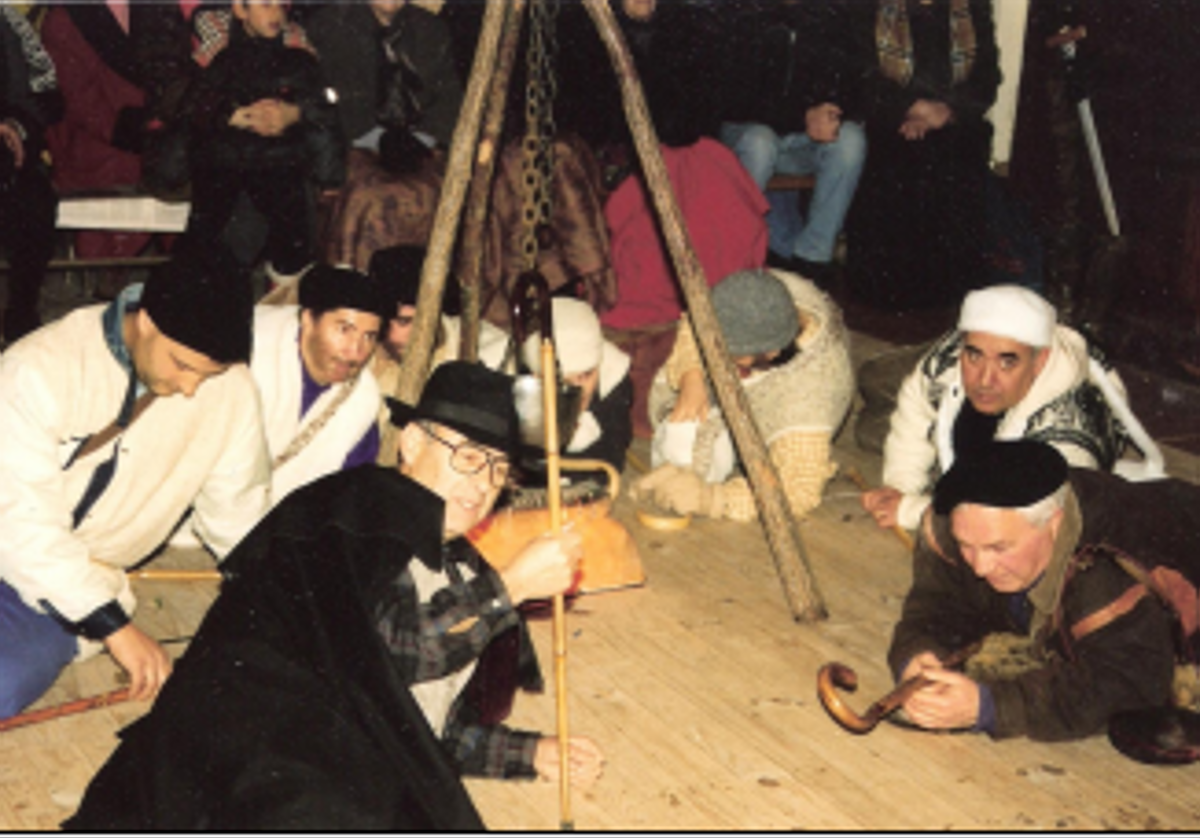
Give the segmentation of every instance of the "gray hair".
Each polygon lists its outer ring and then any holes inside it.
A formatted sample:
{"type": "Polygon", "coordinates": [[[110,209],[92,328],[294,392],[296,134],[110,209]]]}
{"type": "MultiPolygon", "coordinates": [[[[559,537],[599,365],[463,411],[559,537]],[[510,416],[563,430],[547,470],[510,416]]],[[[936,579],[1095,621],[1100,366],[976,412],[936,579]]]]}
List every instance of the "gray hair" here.
{"type": "Polygon", "coordinates": [[[1051,494],[1027,506],[1016,508],[1016,510],[1028,523],[1037,528],[1045,526],[1056,512],[1064,508],[1069,484],[1065,483],[1051,494]]]}

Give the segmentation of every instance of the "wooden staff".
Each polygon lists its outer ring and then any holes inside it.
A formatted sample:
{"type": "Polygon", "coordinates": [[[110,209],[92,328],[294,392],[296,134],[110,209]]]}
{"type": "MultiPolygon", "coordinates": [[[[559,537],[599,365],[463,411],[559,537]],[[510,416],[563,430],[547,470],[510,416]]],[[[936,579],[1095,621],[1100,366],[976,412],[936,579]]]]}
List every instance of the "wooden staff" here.
{"type": "MultiPolygon", "coordinates": [[[[873,490],[866,481],[857,468],[853,466],[849,466],[844,471],[845,475],[852,481],[861,492],[867,492],[873,490]]],[[[914,548],[914,542],[910,534],[902,527],[897,524],[890,528],[893,533],[901,542],[905,547],[907,551],[911,552],[914,548]]]]}
{"type": "Polygon", "coordinates": [[[146,569],[141,570],[129,571],[127,575],[132,579],[136,579],[148,581],[222,581],[221,571],[215,569],[207,570],[146,569]]]}
{"type": "MultiPolygon", "coordinates": [[[[543,398],[543,413],[547,467],[547,492],[552,534],[558,537],[562,531],[562,507],[561,494],[556,363],[551,325],[548,294],[543,292],[540,303],[542,310],[542,338],[540,352],[543,398]]],[[[564,595],[560,593],[553,596],[553,643],[558,745],[560,764],[560,825],[563,830],[574,830],[570,798],[570,772],[566,680],[566,624],[564,595]]]]}
{"type": "Polygon", "coordinates": [[[76,714],[92,709],[108,706],[129,700],[129,688],[120,688],[104,694],[68,702],[54,706],[26,712],[0,721],[0,732],[46,721],[64,716],[76,714]]]}
{"type": "Polygon", "coordinates": [[[475,362],[478,358],[478,336],[480,325],[482,291],[480,277],[485,223],[497,159],[502,153],[499,143],[526,0],[513,0],[503,4],[508,11],[504,23],[499,46],[499,59],[492,78],[488,96],[488,107],[475,159],[475,167],[466,201],[466,214],[463,220],[459,254],[459,284],[461,296],[461,330],[459,356],[461,360],[475,362]]]}
{"type": "Polygon", "coordinates": [[[751,415],[748,398],[735,371],[713,309],[705,275],[689,239],[684,221],[675,199],[633,62],[606,0],[582,0],[604,42],[620,85],[625,113],[668,248],[687,303],[688,315],[719,403],[744,464],[772,553],[772,557],[794,619],[807,622],[823,619],[828,615],[813,575],[779,477],[751,415]]]}

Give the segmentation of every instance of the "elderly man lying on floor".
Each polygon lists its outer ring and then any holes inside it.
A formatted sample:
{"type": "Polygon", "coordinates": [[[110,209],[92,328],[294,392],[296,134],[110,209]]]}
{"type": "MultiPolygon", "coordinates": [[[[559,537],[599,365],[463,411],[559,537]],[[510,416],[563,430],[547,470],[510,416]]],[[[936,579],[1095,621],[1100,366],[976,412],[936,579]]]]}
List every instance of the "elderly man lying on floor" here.
{"type": "Polygon", "coordinates": [[[936,485],[932,510],[925,515],[914,556],[913,583],[892,639],[888,660],[898,679],[923,674],[934,682],[916,693],[902,706],[911,722],[928,729],[973,729],[1000,738],[1024,735],[1039,740],[1064,740],[1096,735],[1117,712],[1169,706],[1177,650],[1172,633],[1176,613],[1190,611],[1183,625],[1196,624],[1195,571],[1200,549],[1200,487],[1171,479],[1135,484],[1105,472],[1069,467],[1058,450],[1034,440],[992,442],[956,462],[936,485]],[[1032,640],[1032,658],[1024,672],[973,677],[942,667],[947,654],[994,633],[1016,633],[1032,640]]]}
{"type": "MultiPolygon", "coordinates": [[[[579,534],[536,537],[498,574],[462,536],[489,514],[507,479],[518,436],[511,377],[456,360],[435,369],[416,408],[396,407],[401,456],[400,470],[369,466],[338,472],[292,492],[229,556],[221,592],[151,713],[121,733],[122,743],[91,784],[68,829],[459,830],[483,827],[458,775],[556,778],[559,771],[557,739],[500,725],[512,693],[497,694],[496,682],[538,688],[541,678],[517,605],[563,592],[570,586],[582,552],[579,534]],[[486,653],[509,642],[518,649],[506,667],[486,653]]],[[[586,784],[598,778],[604,763],[598,747],[586,737],[570,738],[571,780],[586,784]]]]}

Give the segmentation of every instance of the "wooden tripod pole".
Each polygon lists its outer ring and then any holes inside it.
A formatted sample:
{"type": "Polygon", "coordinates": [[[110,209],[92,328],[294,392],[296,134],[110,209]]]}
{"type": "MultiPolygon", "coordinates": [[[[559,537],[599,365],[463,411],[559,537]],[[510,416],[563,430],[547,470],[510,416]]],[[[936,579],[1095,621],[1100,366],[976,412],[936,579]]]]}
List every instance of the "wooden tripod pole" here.
{"type": "Polygon", "coordinates": [[[416,404],[426,379],[451,256],[471,172],[471,161],[477,147],[484,104],[495,72],[500,36],[506,15],[511,12],[512,2],[487,2],[471,74],[449,152],[446,175],[441,190],[430,237],[426,260],[423,267],[411,341],[404,356],[395,395],[397,399],[410,405],[416,404]]]}
{"type": "Polygon", "coordinates": [[[691,245],[681,213],[675,200],[634,65],[606,0],[582,0],[604,41],[621,88],[624,110],[669,251],[686,300],[689,317],[720,406],[735,441],[756,500],[787,602],[796,621],[824,620],[827,613],[779,479],[752,418],[747,397],[736,374],[713,309],[704,272],[691,245]]]}
{"type": "Polygon", "coordinates": [[[503,125],[512,71],[521,29],[521,22],[526,4],[525,0],[514,0],[505,4],[509,11],[504,21],[499,48],[499,58],[489,89],[487,110],[475,160],[475,170],[471,180],[460,241],[459,274],[461,297],[461,331],[459,358],[470,362],[477,361],[482,292],[480,278],[484,232],[496,163],[500,154],[499,139],[503,125]]]}
{"type": "MultiPolygon", "coordinates": [[[[559,777],[560,825],[563,830],[574,830],[574,824],[571,812],[566,669],[567,647],[565,605],[564,595],[560,593],[553,597],[553,644],[557,731],[560,771],[559,777]]],[[[559,536],[562,531],[562,509],[561,492],[556,367],[552,336],[544,330],[541,345],[541,361],[545,439],[547,462],[547,492],[552,534],[559,536]]],[[[543,305],[549,302],[543,297],[543,305]]]]}

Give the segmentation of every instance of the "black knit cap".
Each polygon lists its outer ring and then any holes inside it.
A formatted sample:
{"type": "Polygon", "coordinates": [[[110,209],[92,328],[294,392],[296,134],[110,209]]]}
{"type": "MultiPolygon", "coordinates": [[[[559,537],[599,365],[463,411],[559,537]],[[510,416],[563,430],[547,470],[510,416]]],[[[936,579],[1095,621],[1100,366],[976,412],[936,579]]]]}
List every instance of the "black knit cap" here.
{"type": "Polygon", "coordinates": [[[438,366],[431,375],[415,408],[395,399],[388,398],[392,424],[402,427],[413,421],[426,419],[456,430],[474,442],[499,450],[514,458],[517,451],[519,429],[513,394],[514,377],[488,369],[482,365],[461,361],[450,361],[438,366]]]}
{"type": "Polygon", "coordinates": [[[1009,441],[991,441],[969,456],[957,458],[952,466],[936,484],[932,506],[937,514],[946,515],[960,504],[969,503],[998,508],[1016,508],[1028,506],[1050,496],[1066,482],[1068,473],[1066,461],[1056,449],[1045,443],[1025,439],[1009,441]]]}
{"type": "MultiPolygon", "coordinates": [[[[419,292],[421,275],[427,252],[425,248],[414,245],[397,245],[377,250],[372,254],[368,269],[370,274],[383,284],[386,295],[393,305],[416,305],[419,292]]],[[[448,316],[458,316],[461,311],[460,289],[452,273],[447,278],[442,300],[441,313],[448,316]]]]}
{"type": "Polygon", "coordinates": [[[299,293],[299,304],[302,309],[312,309],[322,312],[346,308],[376,314],[383,320],[390,318],[395,312],[394,302],[390,299],[383,284],[377,277],[359,272],[351,268],[317,264],[308,270],[300,280],[299,293]]]}
{"type": "Polygon", "coordinates": [[[249,360],[252,343],[253,302],[250,284],[244,270],[225,249],[217,247],[199,247],[182,242],[170,261],[153,272],[144,287],[140,305],[161,332],[173,340],[222,364],[249,360]]]}

